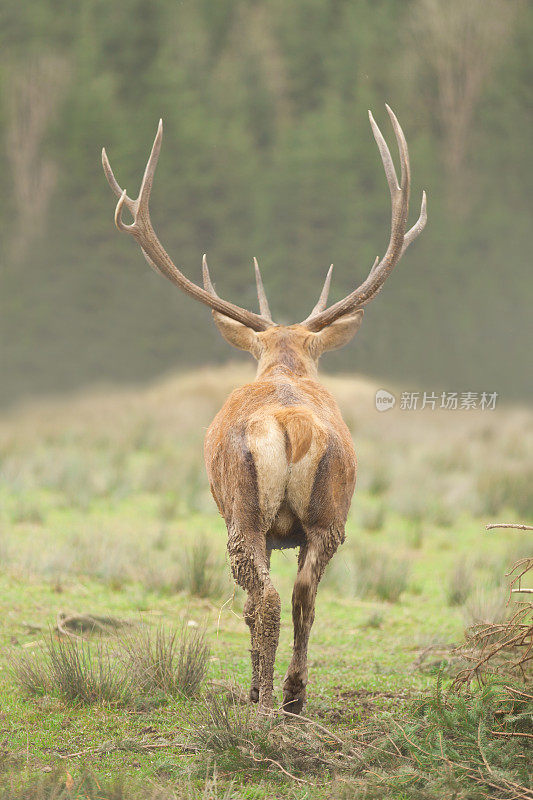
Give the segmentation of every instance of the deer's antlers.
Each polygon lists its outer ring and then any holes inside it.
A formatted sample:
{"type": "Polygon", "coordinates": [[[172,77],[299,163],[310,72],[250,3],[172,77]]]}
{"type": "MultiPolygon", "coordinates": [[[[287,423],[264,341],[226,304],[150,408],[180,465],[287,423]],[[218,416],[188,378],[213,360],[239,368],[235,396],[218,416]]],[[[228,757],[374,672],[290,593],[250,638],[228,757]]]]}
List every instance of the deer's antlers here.
{"type": "MultiPolygon", "coordinates": [[[[152,268],[166,277],[188,294],[213,309],[240,322],[256,331],[264,330],[273,324],[269,314],[265,316],[256,314],[222,299],[212,291],[201,288],[189,280],[174,264],[160,242],[152,226],[149,210],[149,203],[153,180],[161,147],[163,126],[161,119],[150,156],[148,160],[137,199],[133,201],[116,181],[104,148],[102,152],[102,162],[105,175],[112,190],[119,199],[115,211],[115,224],[119,230],[130,233],[139,244],[146,259],[152,268]],[[124,206],[129,210],[133,217],[133,221],[130,225],[123,222],[122,214],[124,206]]],[[[265,307],[264,302],[260,299],[262,312],[265,307]]]]}
{"type": "MultiPolygon", "coordinates": [[[[393,111],[388,105],[386,107],[394,130],[400,154],[401,178],[399,183],[389,149],[383,136],[370,111],[369,117],[374,136],[379,149],[391,195],[392,209],[391,232],[388,248],[383,258],[375,261],[366,280],[355,290],[326,310],[320,307],[320,301],[303,324],[311,330],[319,331],[341,317],[363,307],[378,294],[387,278],[409,245],[423,230],[427,220],[426,195],[423,191],[419,219],[409,231],[405,231],[407,223],[410,186],[410,169],[408,149],[403,131],[393,111]]],[[[328,273],[323,292],[327,295],[330,273],[328,273]]]]}
{"type": "MultiPolygon", "coordinates": [[[[137,241],[147,261],[154,270],[163,275],[188,294],[211,308],[257,331],[261,331],[274,326],[256,258],[254,263],[260,314],[249,311],[220,298],[215,291],[210,278],[205,255],[203,262],[204,289],[190,281],[174,264],[158,239],[150,220],[149,203],[153,180],[161,147],[162,135],[161,119],[146,167],[137,199],[133,200],[121,188],[115,178],[104,148],[102,152],[103,168],[110,187],[118,199],[115,214],[115,223],[120,230],[130,233],[137,241]],[[125,224],[121,216],[125,206],[132,215],[134,221],[130,224],[125,224]]],[[[400,155],[401,174],[399,183],[388,145],[369,110],[369,119],[382,160],[391,196],[392,210],[390,241],[382,260],[376,260],[367,278],[358,288],[330,307],[326,308],[332,270],[330,266],[319,299],[311,313],[302,324],[312,331],[319,331],[341,317],[365,306],[378,294],[387,278],[407,248],[422,231],[427,221],[426,195],[423,191],[420,214],[416,223],[406,232],[410,186],[410,170],[408,149],[404,134],[394,113],[387,104],[387,110],[395,133],[400,155]]]]}

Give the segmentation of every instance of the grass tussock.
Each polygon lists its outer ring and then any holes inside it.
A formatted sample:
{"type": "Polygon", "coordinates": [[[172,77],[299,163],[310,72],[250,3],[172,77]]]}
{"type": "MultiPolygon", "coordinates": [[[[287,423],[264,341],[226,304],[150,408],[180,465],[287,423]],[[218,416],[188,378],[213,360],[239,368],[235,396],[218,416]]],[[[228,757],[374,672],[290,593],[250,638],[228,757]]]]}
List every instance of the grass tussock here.
{"type": "Polygon", "coordinates": [[[401,557],[395,557],[385,550],[363,549],[354,556],[354,587],[356,595],[366,598],[372,597],[391,603],[398,602],[402,593],[407,589],[410,573],[410,566],[408,561],[401,557]]]}
{"type": "Polygon", "coordinates": [[[119,635],[112,641],[89,642],[78,637],[57,637],[51,632],[42,647],[11,654],[9,668],[15,681],[25,694],[30,696],[57,695],[66,703],[74,705],[90,705],[100,703],[121,707],[133,705],[147,698],[184,696],[191,697],[197,694],[205,678],[210,650],[203,631],[183,626],[175,630],[141,628],[136,633],[119,635]]]}
{"type": "Polygon", "coordinates": [[[16,503],[16,504],[11,513],[11,522],[16,525],[23,524],[42,525],[45,520],[45,515],[42,508],[35,502],[29,501],[23,497],[16,503]]]}
{"type": "Polygon", "coordinates": [[[512,509],[518,517],[527,521],[533,519],[533,495],[531,488],[533,481],[533,465],[524,465],[520,463],[514,463],[509,466],[497,469],[493,468],[482,471],[478,474],[477,485],[481,506],[485,514],[495,515],[507,508],[512,509]]]}
{"type": "Polygon", "coordinates": [[[9,667],[14,680],[23,693],[31,697],[43,696],[52,692],[54,686],[53,681],[53,673],[47,660],[38,650],[28,650],[18,654],[12,653],[9,667]]]}
{"type": "Polygon", "coordinates": [[[146,627],[130,637],[122,639],[120,647],[124,665],[143,694],[160,693],[171,697],[180,696],[193,697],[197,695],[205,679],[210,655],[210,649],[204,633],[201,629],[187,627],[184,623],[181,628],[168,631],[161,627],[153,631],[146,627]]]}
{"type": "Polygon", "coordinates": [[[184,556],[184,565],[181,572],[180,585],[193,596],[204,598],[219,598],[227,586],[227,579],[225,565],[215,554],[211,545],[206,538],[201,537],[186,550],[184,556]]]}
{"type": "Polygon", "coordinates": [[[237,702],[232,695],[219,693],[206,696],[199,706],[190,726],[191,742],[197,747],[199,752],[210,753],[220,770],[232,773],[241,772],[268,772],[278,778],[288,778],[304,784],[309,782],[297,776],[322,774],[341,769],[349,763],[349,759],[357,757],[354,744],[349,738],[342,739],[319,724],[303,724],[300,718],[289,718],[281,713],[262,714],[253,707],[237,702]]]}
{"type": "Polygon", "coordinates": [[[476,626],[490,624],[499,624],[504,622],[508,619],[511,612],[507,602],[508,600],[508,587],[501,583],[496,586],[479,586],[475,588],[465,604],[463,612],[466,628],[476,626]]]}
{"type": "Polygon", "coordinates": [[[472,567],[463,560],[457,563],[449,576],[447,590],[447,601],[449,606],[463,606],[472,592],[473,586],[473,582],[472,567]]]}
{"type": "Polygon", "coordinates": [[[379,502],[379,503],[367,506],[359,510],[357,515],[358,521],[364,531],[371,532],[371,533],[381,531],[384,527],[386,516],[386,510],[384,502],[379,502]]]}
{"type": "Polygon", "coordinates": [[[392,555],[384,548],[366,547],[359,547],[350,552],[342,553],[328,565],[322,580],[322,586],[340,595],[349,595],[364,599],[372,599],[392,603],[398,602],[403,592],[408,588],[410,575],[410,563],[403,557],[396,555],[392,555]]]}
{"type": "Polygon", "coordinates": [[[108,645],[102,642],[90,643],[78,638],[57,638],[51,632],[44,643],[44,654],[41,648],[25,652],[18,656],[13,655],[10,665],[12,674],[19,686],[29,695],[40,695],[56,693],[66,702],[72,704],[91,705],[95,703],[104,703],[123,707],[133,701],[134,687],[131,676],[124,670],[108,645]]]}
{"type": "Polygon", "coordinates": [[[235,797],[233,782],[221,786],[216,774],[199,782],[186,777],[171,786],[159,786],[152,780],[142,780],[132,776],[130,770],[117,774],[111,778],[101,776],[89,771],[84,770],[80,777],[73,777],[70,773],[60,769],[56,769],[51,772],[21,780],[20,777],[6,776],[0,782],[0,795],[3,800],[230,800],[235,797]]]}

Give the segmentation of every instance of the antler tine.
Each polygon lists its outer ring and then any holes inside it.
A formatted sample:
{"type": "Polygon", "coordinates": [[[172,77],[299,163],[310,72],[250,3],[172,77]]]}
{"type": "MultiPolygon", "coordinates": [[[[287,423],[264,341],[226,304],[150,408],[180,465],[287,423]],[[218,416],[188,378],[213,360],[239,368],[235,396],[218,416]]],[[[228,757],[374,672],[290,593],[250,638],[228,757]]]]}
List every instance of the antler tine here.
{"type": "Polygon", "coordinates": [[[328,270],[321,293],[317,302],[307,318],[302,324],[304,324],[315,315],[326,309],[330,287],[333,268],[333,264],[331,264],[328,270]]]}
{"type": "Polygon", "coordinates": [[[407,247],[422,232],[427,220],[426,196],[423,192],[420,215],[414,226],[406,233],[411,178],[408,148],[404,133],[392,109],[387,105],[387,109],[395,135],[400,156],[401,180],[399,185],[396,172],[389,149],[381,132],[370,111],[369,118],[372,129],[380,154],[391,196],[392,209],[391,218],[391,232],[387,250],[381,261],[376,260],[366,280],[355,290],[329,308],[317,313],[313,312],[304,323],[310,330],[318,331],[330,324],[340,317],[364,306],[378,294],[387,278],[407,247]]]}
{"type": "Polygon", "coordinates": [[[400,187],[407,188],[407,192],[409,192],[410,184],[410,166],[408,148],[404,133],[398,120],[395,114],[388,104],[385,104],[396,138],[400,155],[401,177],[400,187]]]}
{"type": "Polygon", "coordinates": [[[424,228],[427,222],[427,203],[426,192],[423,190],[422,197],[420,214],[417,221],[404,236],[404,240],[402,248],[402,255],[411,243],[421,232],[424,228]]]}
{"type": "Polygon", "coordinates": [[[206,262],[204,256],[204,283],[207,279],[206,288],[201,288],[188,279],[174,264],[160,242],[153,228],[150,217],[149,204],[153,181],[162,142],[162,121],[160,120],[150,155],[144,173],[138,197],[134,201],[121,188],[115,178],[104,149],[102,153],[102,163],[107,180],[114,194],[119,197],[115,213],[115,221],[118,228],[131,234],[139,244],[146,259],[152,268],[166,277],[188,294],[211,308],[257,331],[265,330],[273,324],[271,319],[247,310],[222,299],[216,294],[210,280],[206,262]],[[125,205],[133,216],[133,222],[128,225],[123,222],[122,214],[125,205]]]}
{"type": "Polygon", "coordinates": [[[379,263],[379,256],[376,256],[375,260],[371,269],[369,275],[372,275],[375,271],[379,263]]]}
{"type": "Polygon", "coordinates": [[[270,310],[263,283],[257,259],[253,258],[257,292],[260,311],[261,315],[273,323],[270,310]]]}
{"type": "Polygon", "coordinates": [[[207,262],[206,254],[204,254],[202,260],[202,267],[203,281],[204,289],[208,292],[213,296],[217,296],[215,289],[211,280],[207,262]]]}
{"type": "MultiPolygon", "coordinates": [[[[105,148],[102,148],[102,164],[106,178],[111,189],[117,198],[121,198],[123,191],[119,185],[115,177],[109,162],[105,148]]],[[[125,194],[124,202],[129,210],[132,210],[134,201],[125,194]]]]}
{"type": "Polygon", "coordinates": [[[393,198],[400,187],[398,181],[393,161],[387,144],[370,110],[369,109],[368,114],[374,137],[380,153],[391,195],[393,198]]]}
{"type": "MultiPolygon", "coordinates": [[[[115,177],[109,162],[105,148],[102,148],[102,163],[105,175],[109,185],[113,192],[119,199],[115,212],[115,225],[120,230],[126,230],[128,226],[122,222],[122,209],[124,204],[133,215],[135,212],[135,201],[128,197],[125,190],[123,191],[119,185],[115,177]]],[[[154,262],[148,255],[145,250],[141,248],[143,254],[150,267],[159,275],[164,275],[154,262]]]]}
{"type": "Polygon", "coordinates": [[[157,131],[149,158],[144,173],[138,198],[139,208],[148,213],[149,201],[153,184],[154,177],[161,149],[163,129],[162,119],[160,118],[157,131]]]}

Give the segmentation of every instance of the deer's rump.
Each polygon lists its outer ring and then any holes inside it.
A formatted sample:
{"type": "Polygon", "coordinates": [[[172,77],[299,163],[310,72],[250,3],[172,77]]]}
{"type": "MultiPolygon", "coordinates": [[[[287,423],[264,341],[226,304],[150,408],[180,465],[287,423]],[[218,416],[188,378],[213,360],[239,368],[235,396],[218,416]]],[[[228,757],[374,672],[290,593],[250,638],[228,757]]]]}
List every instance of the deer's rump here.
{"type": "Polygon", "coordinates": [[[234,523],[265,534],[269,548],[294,546],[302,543],[305,527],[310,525],[321,526],[321,520],[338,521],[340,526],[344,525],[355,481],[355,457],[350,437],[341,436],[311,409],[304,405],[278,406],[273,404],[249,415],[244,425],[231,425],[216,445],[209,433],[206,438],[206,461],[212,491],[220,511],[230,525],[234,523]]]}

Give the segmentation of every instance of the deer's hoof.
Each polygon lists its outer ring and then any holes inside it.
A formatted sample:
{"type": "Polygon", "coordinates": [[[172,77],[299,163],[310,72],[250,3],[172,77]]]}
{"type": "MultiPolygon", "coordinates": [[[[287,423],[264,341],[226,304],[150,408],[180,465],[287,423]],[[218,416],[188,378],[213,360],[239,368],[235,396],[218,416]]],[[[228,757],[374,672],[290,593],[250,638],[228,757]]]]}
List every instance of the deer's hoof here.
{"type": "Polygon", "coordinates": [[[296,687],[298,688],[289,686],[284,687],[283,696],[283,703],[282,707],[283,711],[292,714],[300,714],[303,708],[306,698],[306,687],[302,685],[296,687]]]}

